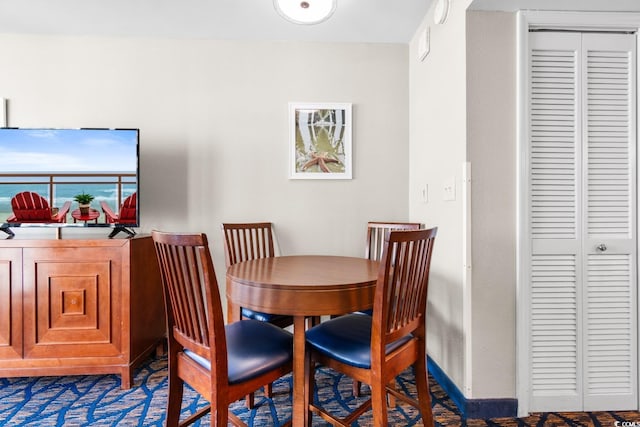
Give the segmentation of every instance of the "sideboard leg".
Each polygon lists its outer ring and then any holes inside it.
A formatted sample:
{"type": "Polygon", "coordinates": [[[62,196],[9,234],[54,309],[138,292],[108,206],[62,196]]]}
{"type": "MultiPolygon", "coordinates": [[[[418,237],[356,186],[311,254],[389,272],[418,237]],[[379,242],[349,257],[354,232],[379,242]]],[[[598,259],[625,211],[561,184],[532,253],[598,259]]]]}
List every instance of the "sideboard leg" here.
{"type": "Polygon", "coordinates": [[[123,390],[127,390],[131,388],[132,382],[133,372],[133,368],[131,367],[124,367],[126,368],[122,368],[121,375],[121,389],[123,390]]]}

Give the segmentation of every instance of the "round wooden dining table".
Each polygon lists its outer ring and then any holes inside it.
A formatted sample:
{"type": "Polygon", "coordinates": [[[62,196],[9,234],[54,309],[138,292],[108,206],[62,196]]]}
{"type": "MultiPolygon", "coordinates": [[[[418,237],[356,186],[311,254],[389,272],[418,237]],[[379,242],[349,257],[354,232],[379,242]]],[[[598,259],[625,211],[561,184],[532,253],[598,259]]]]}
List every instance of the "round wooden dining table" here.
{"type": "Polygon", "coordinates": [[[238,263],[228,267],[226,274],[226,296],[230,303],[229,322],[240,320],[240,307],[273,314],[291,315],[294,319],[293,407],[292,422],[293,427],[308,425],[310,419],[305,404],[308,400],[310,389],[305,377],[305,319],[310,316],[334,315],[372,308],[379,263],[368,259],[352,257],[309,255],[298,255],[255,259],[238,263]]]}

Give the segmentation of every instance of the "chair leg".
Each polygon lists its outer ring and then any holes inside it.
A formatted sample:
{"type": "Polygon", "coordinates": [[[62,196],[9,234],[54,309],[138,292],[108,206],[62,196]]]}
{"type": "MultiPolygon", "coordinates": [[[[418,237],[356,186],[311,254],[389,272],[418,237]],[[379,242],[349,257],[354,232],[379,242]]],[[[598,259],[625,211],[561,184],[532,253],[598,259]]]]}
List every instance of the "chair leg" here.
{"type": "Polygon", "coordinates": [[[249,393],[251,394],[247,394],[245,398],[245,402],[247,409],[253,409],[255,404],[255,398],[254,393],[249,393]]]}
{"type": "MultiPolygon", "coordinates": [[[[393,408],[396,407],[396,398],[395,396],[391,394],[387,394],[388,403],[389,407],[393,408]]],[[[395,379],[388,383],[388,387],[395,390],[395,379]]]]}
{"type": "Polygon", "coordinates": [[[273,385],[274,384],[270,383],[264,386],[265,397],[272,398],[273,396],[273,385]]]}
{"type": "Polygon", "coordinates": [[[215,404],[215,409],[212,402],[211,408],[210,425],[213,427],[227,427],[229,422],[229,414],[228,407],[222,407],[221,408],[219,404],[215,404]]]}
{"type": "Polygon", "coordinates": [[[423,425],[426,427],[434,427],[434,422],[431,404],[430,393],[428,379],[428,374],[426,368],[426,360],[418,360],[414,365],[414,370],[415,374],[418,397],[419,408],[423,419],[423,425]]]}
{"type": "Polygon", "coordinates": [[[184,388],[183,381],[177,376],[177,354],[174,348],[170,347],[168,350],[168,399],[166,413],[166,427],[175,427],[179,426],[180,415],[184,388]]]}
{"type": "Polygon", "coordinates": [[[175,374],[169,377],[168,394],[168,400],[166,412],[166,427],[175,427],[179,426],[180,415],[182,403],[183,391],[183,383],[175,374]]]}
{"type": "Polygon", "coordinates": [[[308,413],[308,425],[311,425],[313,420],[313,411],[311,410],[311,406],[314,405],[315,375],[315,362],[307,354],[305,362],[306,375],[307,375],[306,381],[309,387],[308,394],[308,401],[305,402],[305,409],[308,413]]]}
{"type": "Polygon", "coordinates": [[[306,328],[308,329],[315,326],[319,325],[321,322],[321,317],[319,316],[310,316],[312,317],[307,317],[307,323],[306,328]]]}
{"type": "Polygon", "coordinates": [[[360,394],[361,382],[356,380],[353,380],[353,396],[356,397],[360,397],[360,394]]]}
{"type": "MultiPolygon", "coordinates": [[[[361,382],[354,379],[353,384],[353,396],[357,398],[358,397],[360,397],[361,386],[361,382]]],[[[388,405],[392,408],[396,406],[396,399],[394,395],[388,394],[387,397],[388,401],[388,405]]],[[[393,380],[389,382],[389,387],[395,389],[395,381],[393,380]]]]}
{"type": "MultiPolygon", "coordinates": [[[[247,409],[253,409],[255,405],[255,393],[251,393],[245,396],[245,402],[247,409]]],[[[266,397],[271,398],[273,397],[273,385],[274,384],[270,383],[264,386],[264,392],[266,397]]]]}
{"type": "Polygon", "coordinates": [[[387,395],[385,385],[378,377],[372,381],[371,388],[371,400],[373,411],[374,427],[387,427],[388,425],[387,395]]]}

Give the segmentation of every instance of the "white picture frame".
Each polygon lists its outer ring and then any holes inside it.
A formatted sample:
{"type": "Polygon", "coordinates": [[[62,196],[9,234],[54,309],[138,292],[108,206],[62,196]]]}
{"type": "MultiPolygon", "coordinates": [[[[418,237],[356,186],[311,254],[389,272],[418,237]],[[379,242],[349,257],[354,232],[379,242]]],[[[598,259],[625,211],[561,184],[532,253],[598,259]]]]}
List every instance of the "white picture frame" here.
{"type": "Polygon", "coordinates": [[[352,179],[352,103],[311,103],[289,102],[289,179],[352,179]]]}
{"type": "Polygon", "coordinates": [[[7,104],[7,99],[5,98],[0,98],[0,127],[8,127],[8,122],[7,117],[8,119],[7,104]]]}

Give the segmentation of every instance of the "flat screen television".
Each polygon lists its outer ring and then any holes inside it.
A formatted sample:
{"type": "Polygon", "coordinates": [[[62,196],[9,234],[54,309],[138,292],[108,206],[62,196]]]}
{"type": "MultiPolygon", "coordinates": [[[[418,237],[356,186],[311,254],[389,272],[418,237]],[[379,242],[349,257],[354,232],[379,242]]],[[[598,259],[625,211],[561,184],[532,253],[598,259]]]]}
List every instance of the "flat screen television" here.
{"type": "Polygon", "coordinates": [[[136,233],[130,228],[138,227],[140,222],[139,197],[139,129],[107,129],[91,128],[69,129],[24,128],[0,128],[0,229],[12,237],[14,233],[10,227],[113,227],[109,237],[113,237],[122,230],[131,237],[136,233]],[[92,196],[88,207],[80,205],[76,197],[83,194],[92,196]]]}

